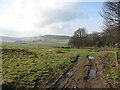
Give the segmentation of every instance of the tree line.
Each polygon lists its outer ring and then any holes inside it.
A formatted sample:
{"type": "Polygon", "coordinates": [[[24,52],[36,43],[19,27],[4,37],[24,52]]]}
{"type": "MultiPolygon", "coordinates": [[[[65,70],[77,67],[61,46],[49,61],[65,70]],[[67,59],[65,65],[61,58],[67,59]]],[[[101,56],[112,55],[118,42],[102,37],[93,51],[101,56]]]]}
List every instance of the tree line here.
{"type": "Polygon", "coordinates": [[[76,30],[74,34],[69,41],[69,44],[71,47],[78,48],[86,46],[92,46],[101,47],[108,46],[117,47],[118,41],[118,37],[117,39],[118,35],[118,31],[116,27],[113,27],[109,28],[105,30],[102,32],[95,32],[91,34],[87,34],[86,29],[84,28],[80,28],[77,30],[76,30]]]}
{"type": "Polygon", "coordinates": [[[104,5],[103,10],[100,14],[104,19],[104,26],[105,24],[103,31],[101,32],[94,32],[91,34],[87,34],[86,29],[84,28],[80,28],[74,32],[74,34],[69,41],[69,44],[71,47],[78,48],[86,46],[91,46],[102,47],[106,46],[117,47],[119,48],[120,46],[119,42],[120,44],[120,1],[117,2],[105,2],[104,5]]]}

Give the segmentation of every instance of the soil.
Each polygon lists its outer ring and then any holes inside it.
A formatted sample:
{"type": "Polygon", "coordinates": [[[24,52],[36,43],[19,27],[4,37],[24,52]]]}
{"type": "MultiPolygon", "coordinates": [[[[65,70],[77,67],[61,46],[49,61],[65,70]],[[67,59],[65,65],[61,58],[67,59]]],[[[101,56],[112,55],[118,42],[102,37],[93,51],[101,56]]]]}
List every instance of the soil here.
{"type": "Polygon", "coordinates": [[[106,58],[104,57],[106,56],[102,57],[97,60],[91,61],[87,61],[89,62],[85,63],[85,60],[81,60],[75,64],[75,66],[67,72],[62,75],[55,84],[51,87],[49,87],[54,89],[52,90],[56,90],[56,88],[59,88],[63,90],[67,88],[114,88],[113,82],[107,78],[107,77],[104,73],[104,66],[107,61],[105,60],[106,58]],[[95,62],[96,61],[98,62],[95,62]]]}
{"type": "MultiPolygon", "coordinates": [[[[58,79],[54,84],[50,86],[49,89],[56,90],[56,88],[59,88],[63,90],[67,88],[108,88],[113,89],[111,88],[116,88],[115,84],[114,83],[111,79],[107,77],[108,76],[104,73],[106,64],[108,61],[108,59],[107,55],[105,55],[101,57],[96,60],[94,60],[90,61],[81,59],[75,62],[74,66],[68,70],[59,78],[58,79]]],[[[12,52],[17,53],[22,53],[23,56],[37,56],[36,54],[30,51],[23,49],[2,49],[2,54],[7,54],[12,52]]],[[[42,83],[38,80],[34,81],[36,82],[35,88],[39,88],[37,84],[42,83]]],[[[49,87],[47,87],[43,84],[39,85],[43,87],[39,87],[42,88],[46,88],[44,87],[48,88],[49,87]]],[[[59,53],[65,53],[63,52],[56,52],[59,53]]]]}
{"type": "Polygon", "coordinates": [[[13,56],[14,55],[18,54],[23,56],[30,57],[30,56],[33,57],[37,57],[36,53],[33,52],[26,49],[20,48],[21,49],[17,48],[19,49],[13,49],[3,48],[1,51],[2,54],[7,55],[11,54],[11,52],[13,56]]]}

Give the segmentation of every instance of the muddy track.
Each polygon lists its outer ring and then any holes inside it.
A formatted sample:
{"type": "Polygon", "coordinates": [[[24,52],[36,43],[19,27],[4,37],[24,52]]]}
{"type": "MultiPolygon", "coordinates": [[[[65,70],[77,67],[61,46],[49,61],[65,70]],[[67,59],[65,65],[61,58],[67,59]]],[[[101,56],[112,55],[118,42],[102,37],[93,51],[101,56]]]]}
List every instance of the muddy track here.
{"type": "Polygon", "coordinates": [[[81,61],[77,62],[75,66],[71,69],[62,75],[54,85],[52,88],[54,88],[51,90],[56,90],[56,88],[59,88],[63,90],[67,88],[110,88],[109,83],[107,81],[106,77],[104,75],[101,67],[103,66],[101,64],[100,66],[95,63],[97,62],[91,61],[90,61],[86,63],[85,64],[85,60],[79,60],[81,61]],[[99,67],[101,68],[98,68],[99,67]]]}

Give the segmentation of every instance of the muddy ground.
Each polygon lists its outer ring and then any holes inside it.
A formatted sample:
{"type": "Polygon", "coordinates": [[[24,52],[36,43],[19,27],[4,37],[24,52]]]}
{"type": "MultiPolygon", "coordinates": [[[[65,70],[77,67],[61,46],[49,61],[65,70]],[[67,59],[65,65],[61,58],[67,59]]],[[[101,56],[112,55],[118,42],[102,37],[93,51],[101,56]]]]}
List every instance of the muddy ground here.
{"type": "Polygon", "coordinates": [[[59,88],[63,90],[67,88],[110,88],[110,89],[114,88],[118,88],[120,87],[116,86],[116,83],[107,77],[107,76],[104,72],[104,66],[105,66],[107,62],[107,58],[108,57],[105,56],[101,57],[97,60],[87,61],[86,63],[86,61],[81,59],[80,61],[77,61],[73,68],[66,72],[58,79],[54,85],[51,85],[53,86],[49,88],[54,88],[51,90],[56,90],[56,88],[59,88]]]}
{"type": "MultiPolygon", "coordinates": [[[[73,88],[71,89],[76,88],[111,88],[109,89],[116,88],[120,88],[120,86],[116,85],[116,81],[115,83],[112,79],[109,78],[105,72],[105,68],[108,62],[108,55],[104,55],[100,57],[96,60],[89,61],[86,59],[87,60],[81,59],[79,60],[74,63],[73,67],[72,67],[66,71],[63,75],[56,80],[56,82],[51,85],[50,84],[52,83],[49,83],[49,85],[40,84],[42,85],[39,84],[42,83],[38,80],[35,81],[35,88],[39,88],[37,89],[40,90],[40,88],[48,89],[57,90],[57,88],[59,88],[63,90],[67,88],[73,88]]],[[[34,53],[28,50],[24,49],[12,49],[13,54],[14,53],[22,54],[24,56],[36,57],[38,56],[34,53]]],[[[3,49],[2,53],[7,54],[11,51],[11,49],[3,49]]],[[[63,52],[56,52],[59,53],[65,53],[63,52]]],[[[119,64],[118,69],[120,66],[119,64]]],[[[118,70],[120,70],[119,68],[118,70]]]]}

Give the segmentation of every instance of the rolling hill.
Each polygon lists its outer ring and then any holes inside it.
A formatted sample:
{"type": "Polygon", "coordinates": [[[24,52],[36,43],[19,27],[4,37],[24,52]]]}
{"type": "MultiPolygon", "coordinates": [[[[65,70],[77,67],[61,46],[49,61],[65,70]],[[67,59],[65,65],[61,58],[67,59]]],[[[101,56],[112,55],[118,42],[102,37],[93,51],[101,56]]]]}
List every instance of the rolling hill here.
{"type": "Polygon", "coordinates": [[[35,40],[33,41],[38,40],[45,40],[50,39],[48,40],[53,39],[69,39],[70,37],[70,36],[56,35],[44,35],[42,36],[29,37],[25,37],[19,38],[15,37],[1,36],[0,37],[2,41],[6,41],[10,42],[11,40],[11,42],[16,41],[28,41],[26,40],[30,41],[35,40]]]}
{"type": "Polygon", "coordinates": [[[60,47],[67,46],[67,44],[69,40],[70,36],[58,35],[45,35],[41,36],[29,37],[24,37],[20,38],[12,37],[2,36],[1,38],[2,44],[9,44],[21,46],[27,46],[27,47],[29,46],[32,47],[30,46],[34,47],[32,46],[37,47],[43,48],[54,47],[60,47]]]}
{"type": "Polygon", "coordinates": [[[48,39],[69,39],[71,37],[69,36],[57,35],[45,35],[40,37],[43,37],[41,38],[48,39]]]}

